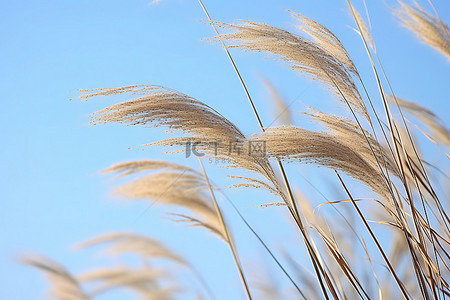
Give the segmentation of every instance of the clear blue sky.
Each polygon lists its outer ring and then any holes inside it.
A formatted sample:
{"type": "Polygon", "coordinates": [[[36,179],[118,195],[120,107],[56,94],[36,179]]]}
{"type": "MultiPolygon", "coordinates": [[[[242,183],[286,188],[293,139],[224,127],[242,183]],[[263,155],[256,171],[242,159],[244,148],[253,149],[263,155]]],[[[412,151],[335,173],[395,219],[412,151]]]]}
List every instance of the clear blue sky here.
{"type": "MultiPolygon", "coordinates": [[[[86,0],[68,1],[19,0],[1,1],[0,20],[0,97],[2,105],[0,112],[1,205],[0,212],[0,299],[43,299],[45,284],[40,273],[15,262],[16,255],[32,252],[41,253],[62,263],[75,272],[84,270],[96,262],[92,252],[77,252],[69,249],[74,243],[108,231],[119,230],[132,230],[163,238],[175,247],[188,243],[205,245],[201,256],[196,254],[195,245],[185,246],[187,256],[195,262],[206,261],[200,268],[206,272],[223,267],[223,279],[239,288],[231,292],[216,280],[211,280],[214,289],[226,291],[230,297],[242,295],[226,248],[218,242],[205,241],[203,233],[194,232],[191,237],[180,234],[190,230],[160,219],[164,210],[156,207],[148,209],[145,203],[116,203],[107,193],[114,184],[96,172],[115,162],[141,158],[168,158],[197,168],[195,159],[187,161],[181,155],[165,156],[163,149],[148,149],[144,151],[130,147],[163,138],[163,130],[135,128],[116,125],[88,126],[89,113],[113,103],[111,99],[103,98],[86,102],[76,99],[78,88],[114,87],[138,83],[158,84],[176,89],[207,103],[234,122],[247,134],[259,130],[222,48],[200,39],[214,35],[195,0],[162,0],[158,5],[148,6],[148,1],[86,0]],[[217,262],[215,257],[224,257],[225,263],[217,262]]],[[[446,121],[450,112],[448,93],[450,64],[443,56],[417,40],[395,22],[387,7],[396,1],[368,1],[375,41],[387,73],[397,95],[417,101],[434,110],[446,121]]],[[[204,1],[214,19],[229,22],[239,18],[258,21],[293,30],[293,22],[285,8],[301,13],[332,29],[347,48],[374,97],[377,93],[370,66],[359,38],[349,26],[355,27],[344,0],[220,1],[204,1]]],[[[260,55],[233,50],[233,54],[266,124],[271,122],[268,101],[258,75],[267,76],[290,102],[298,99],[317,108],[333,110],[336,104],[318,86],[291,71],[282,64],[260,55]]],[[[277,231],[276,224],[264,224],[260,219],[280,210],[276,208],[263,210],[253,206],[269,196],[263,193],[242,193],[232,190],[230,194],[259,230],[267,230],[267,237],[278,233],[278,244],[291,235],[277,231]]],[[[450,1],[436,0],[435,4],[444,21],[450,23],[450,1]]],[[[291,107],[298,118],[297,125],[303,126],[306,120],[295,113],[305,107],[298,100],[291,107]]],[[[225,172],[212,165],[207,169],[221,181],[225,172]]],[[[363,13],[361,1],[353,0],[354,5],[363,13]]],[[[420,1],[427,8],[427,1],[420,1]]]]}

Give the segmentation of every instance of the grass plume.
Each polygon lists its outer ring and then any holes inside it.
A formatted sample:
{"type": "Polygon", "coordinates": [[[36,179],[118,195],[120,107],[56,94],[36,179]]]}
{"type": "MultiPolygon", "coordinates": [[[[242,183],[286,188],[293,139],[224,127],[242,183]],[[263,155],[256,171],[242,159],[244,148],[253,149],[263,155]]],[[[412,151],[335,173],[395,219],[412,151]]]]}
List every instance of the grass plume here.
{"type": "Polygon", "coordinates": [[[433,16],[427,12],[416,2],[412,5],[409,5],[399,0],[400,5],[394,12],[401,25],[413,32],[415,36],[423,42],[427,44],[443,54],[450,60],[450,30],[447,24],[446,24],[438,17],[433,16]]]}

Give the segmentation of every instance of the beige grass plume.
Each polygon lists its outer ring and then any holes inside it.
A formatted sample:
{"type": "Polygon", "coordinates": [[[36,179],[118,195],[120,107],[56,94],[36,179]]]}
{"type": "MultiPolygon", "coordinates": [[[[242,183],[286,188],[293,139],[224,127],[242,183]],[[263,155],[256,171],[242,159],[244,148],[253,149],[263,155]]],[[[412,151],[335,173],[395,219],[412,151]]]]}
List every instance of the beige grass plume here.
{"type": "Polygon", "coordinates": [[[269,93],[270,97],[268,97],[271,101],[274,109],[272,111],[272,116],[274,119],[273,123],[274,121],[282,125],[288,125],[292,124],[292,117],[288,105],[275,87],[267,78],[260,76],[261,80],[266,89],[269,93]]]}
{"type": "Polygon", "coordinates": [[[142,296],[142,299],[165,299],[163,300],[175,299],[174,292],[182,290],[177,287],[162,287],[160,281],[168,277],[168,273],[164,270],[152,268],[145,266],[137,268],[133,268],[122,266],[117,267],[98,268],[86,272],[80,275],[79,278],[82,282],[95,284],[95,288],[92,292],[93,295],[98,295],[113,289],[121,288],[128,289],[142,296]]]}
{"type": "Polygon", "coordinates": [[[92,93],[79,97],[85,99],[97,96],[103,96],[120,94],[124,93],[141,96],[124,102],[111,105],[106,108],[95,112],[91,121],[93,124],[113,122],[127,123],[133,125],[159,126],[163,125],[167,126],[171,129],[180,129],[187,133],[197,135],[203,137],[237,139],[245,137],[237,127],[209,106],[197,100],[179,92],[164,87],[152,85],[137,85],[118,88],[109,88],[86,90],[80,90],[92,93]]]}
{"type": "Polygon", "coordinates": [[[86,241],[79,243],[75,246],[78,248],[82,248],[99,245],[108,244],[107,252],[116,255],[126,253],[135,253],[147,258],[164,258],[170,260],[179,264],[187,266],[188,264],[182,257],[171,250],[160,241],[140,234],[129,232],[112,232],[110,233],[102,234],[86,241]]]}
{"type": "Polygon", "coordinates": [[[254,265],[252,271],[254,280],[255,281],[251,283],[255,290],[259,290],[258,299],[271,300],[283,299],[283,294],[280,285],[277,281],[277,277],[273,274],[269,268],[269,266],[265,265],[261,266],[261,263],[254,265]]]}
{"type": "Polygon", "coordinates": [[[329,235],[331,235],[330,229],[325,219],[319,214],[315,210],[312,206],[310,200],[302,193],[300,189],[296,188],[294,190],[295,195],[298,200],[299,206],[303,217],[308,224],[310,226],[325,232],[329,235]]]}
{"type": "Polygon", "coordinates": [[[358,73],[356,68],[353,62],[345,49],[343,45],[340,41],[329,29],[322,25],[300,14],[291,11],[291,15],[300,23],[295,26],[299,29],[309,35],[316,44],[329,53],[336,59],[342,63],[348,70],[355,74],[358,73]]]}
{"type": "Polygon", "coordinates": [[[134,161],[117,164],[103,171],[106,172],[117,172],[121,175],[129,175],[135,173],[137,169],[140,171],[148,170],[153,171],[148,174],[139,176],[120,186],[115,189],[116,194],[129,198],[152,200],[156,204],[175,205],[187,209],[196,217],[180,215],[184,220],[188,220],[195,225],[200,225],[206,228],[220,237],[224,238],[221,225],[219,221],[215,210],[205,193],[204,190],[208,188],[201,174],[194,170],[181,165],[170,163],[163,167],[163,161],[134,161]],[[161,170],[155,171],[155,165],[162,167],[161,170]]]}
{"type": "Polygon", "coordinates": [[[305,112],[303,113],[326,126],[329,133],[333,135],[335,138],[358,154],[367,161],[376,169],[380,166],[387,169],[391,173],[398,177],[399,173],[397,166],[391,154],[381,145],[378,142],[371,133],[366,130],[360,128],[357,123],[347,118],[339,116],[324,113],[309,106],[311,113],[305,112]]]}
{"type": "MultiPolygon", "coordinates": [[[[153,126],[166,126],[170,129],[170,134],[174,134],[175,129],[181,131],[188,136],[178,136],[151,143],[145,145],[177,146],[196,145],[196,150],[209,157],[230,162],[232,167],[238,167],[259,173],[269,182],[267,184],[284,197],[283,189],[280,185],[272,169],[268,160],[264,157],[262,152],[251,152],[252,146],[243,133],[231,122],[212,108],[200,101],[174,90],[154,85],[135,85],[125,87],[82,90],[89,93],[79,98],[86,99],[97,96],[106,96],[123,94],[132,95],[138,95],[138,97],[116,104],[111,105],[94,113],[92,117],[92,123],[96,124],[101,123],[116,122],[134,125],[153,126]]],[[[133,182],[144,187],[150,178],[133,182]]],[[[167,179],[171,177],[178,178],[177,174],[166,174],[162,175],[167,179]]],[[[259,184],[257,179],[254,184],[259,184]]],[[[130,169],[134,170],[134,166],[130,169]]]]}
{"type": "Polygon", "coordinates": [[[134,174],[143,171],[148,171],[152,170],[163,169],[194,172],[199,175],[202,174],[188,167],[175,163],[163,160],[158,160],[154,159],[152,160],[138,160],[122,162],[113,164],[112,166],[101,171],[103,173],[108,173],[112,172],[116,173],[118,177],[121,177],[134,174]]]}
{"type": "Polygon", "coordinates": [[[69,273],[64,267],[53,261],[42,256],[29,256],[21,258],[22,263],[30,265],[43,271],[51,285],[51,288],[49,294],[53,299],[60,300],[89,300],[90,298],[83,290],[78,280],[69,273]]]}
{"type": "MultiPolygon", "coordinates": [[[[402,98],[396,97],[396,99],[400,107],[405,110],[411,114],[417,119],[423,123],[430,131],[431,137],[427,135],[433,142],[438,142],[450,148],[450,131],[442,123],[438,116],[430,110],[416,103],[406,100],[402,98]]],[[[392,96],[388,98],[392,102],[394,102],[394,98],[392,96]]]]}
{"type": "Polygon", "coordinates": [[[394,12],[396,16],[402,25],[412,31],[418,39],[434,48],[443,54],[450,60],[450,30],[447,24],[444,23],[441,19],[434,17],[428,13],[416,2],[414,2],[414,6],[406,4],[402,1],[399,0],[400,6],[394,12]]]}
{"type": "Polygon", "coordinates": [[[282,159],[297,160],[304,163],[311,163],[337,170],[341,170],[351,177],[360,181],[385,198],[389,198],[389,194],[384,177],[377,167],[372,165],[371,161],[367,160],[357,152],[347,145],[334,135],[324,132],[312,131],[293,126],[270,127],[265,133],[258,133],[251,136],[251,138],[266,140],[266,149],[269,155],[282,159]]]}
{"type": "Polygon", "coordinates": [[[364,37],[364,38],[368,43],[372,50],[376,51],[375,44],[373,40],[373,38],[368,29],[364,20],[354,6],[351,6],[351,8],[358,24],[361,30],[355,29],[355,31],[359,34],[364,37]]]}
{"type": "Polygon", "coordinates": [[[239,47],[249,51],[259,51],[271,53],[286,61],[292,69],[305,73],[313,79],[323,83],[329,88],[339,101],[346,103],[346,99],[351,107],[369,120],[369,115],[351,75],[352,73],[356,73],[356,69],[343,46],[335,36],[323,26],[299,14],[292,15],[302,23],[298,26],[313,39],[309,39],[270,25],[243,20],[241,24],[230,24],[217,22],[213,24],[232,31],[213,38],[213,40],[224,40],[229,41],[232,47],[239,47]]]}
{"type": "MultiPolygon", "coordinates": [[[[141,198],[154,199],[162,204],[175,205],[190,211],[193,215],[171,214],[183,218],[179,221],[187,222],[194,226],[199,226],[205,228],[218,236],[229,245],[242,279],[245,282],[240,264],[236,255],[234,243],[229,233],[215,198],[212,187],[202,165],[203,175],[187,167],[172,163],[168,163],[166,167],[162,166],[162,161],[153,162],[149,161],[133,161],[117,164],[107,169],[108,173],[116,171],[120,173],[130,175],[143,170],[153,170],[154,172],[134,179],[118,188],[117,191],[124,196],[134,198],[141,198]],[[203,193],[206,188],[210,193],[210,199],[203,193]],[[156,168],[162,169],[155,172],[156,168]]],[[[171,259],[185,265],[197,275],[199,279],[203,282],[195,270],[160,244],[156,244],[149,239],[127,234],[114,234],[94,239],[94,243],[113,240],[116,248],[141,252],[153,246],[154,250],[150,251],[150,255],[157,255],[171,259]]],[[[249,287],[245,284],[247,293],[249,287]]]]}

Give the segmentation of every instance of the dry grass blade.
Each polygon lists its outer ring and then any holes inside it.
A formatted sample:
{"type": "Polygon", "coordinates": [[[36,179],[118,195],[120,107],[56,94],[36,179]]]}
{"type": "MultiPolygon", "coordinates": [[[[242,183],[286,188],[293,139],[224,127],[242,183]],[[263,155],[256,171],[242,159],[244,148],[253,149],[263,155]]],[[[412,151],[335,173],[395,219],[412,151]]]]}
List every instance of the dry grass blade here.
{"type": "Polygon", "coordinates": [[[218,22],[213,22],[213,24],[232,31],[213,38],[215,40],[225,40],[230,42],[232,47],[239,47],[251,51],[261,51],[273,54],[287,62],[292,69],[305,73],[313,79],[324,84],[336,96],[338,100],[344,103],[343,94],[351,106],[369,121],[369,115],[351,75],[357,72],[347,53],[340,42],[331,32],[321,25],[298,14],[292,14],[303,23],[299,26],[304,29],[307,34],[312,36],[312,40],[270,25],[243,20],[241,24],[230,24],[218,22]]]}
{"type": "Polygon", "coordinates": [[[41,256],[30,256],[21,258],[22,263],[30,265],[43,271],[51,285],[49,293],[52,298],[58,300],[89,300],[90,298],[83,290],[78,280],[74,277],[63,267],[57,263],[41,256]]]}
{"type": "Polygon", "coordinates": [[[400,6],[394,12],[402,25],[410,30],[423,42],[434,48],[443,54],[450,60],[450,30],[447,24],[444,23],[441,19],[434,17],[428,13],[415,1],[414,6],[406,4],[402,1],[399,0],[400,6]]]}

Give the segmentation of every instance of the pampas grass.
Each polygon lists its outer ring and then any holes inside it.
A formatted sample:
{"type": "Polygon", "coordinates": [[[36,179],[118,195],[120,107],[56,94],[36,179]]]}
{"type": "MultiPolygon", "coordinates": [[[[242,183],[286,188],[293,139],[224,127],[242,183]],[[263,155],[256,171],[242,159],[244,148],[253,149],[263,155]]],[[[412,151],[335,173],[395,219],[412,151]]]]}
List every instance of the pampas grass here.
{"type": "Polygon", "coordinates": [[[433,16],[427,12],[416,2],[412,5],[409,5],[399,0],[400,6],[394,12],[398,19],[401,25],[412,31],[417,38],[440,52],[450,59],[450,30],[447,24],[446,24],[438,17],[433,16]]]}
{"type": "Polygon", "coordinates": [[[243,20],[241,24],[231,24],[216,22],[212,23],[231,32],[220,35],[212,39],[229,41],[231,47],[239,47],[249,51],[263,51],[272,54],[286,62],[292,69],[306,74],[313,79],[322,83],[335,95],[336,99],[344,103],[347,101],[356,111],[362,114],[365,118],[369,119],[368,113],[364,103],[350,74],[357,72],[345,49],[336,37],[329,31],[319,24],[305,17],[293,13],[294,18],[303,23],[298,26],[310,35],[315,32],[310,39],[270,25],[243,20]]]}
{"type": "MultiPolygon", "coordinates": [[[[194,216],[190,216],[178,215],[183,219],[191,223],[205,228],[222,238],[225,238],[221,225],[214,208],[203,191],[208,187],[202,176],[194,170],[177,164],[167,162],[163,169],[134,179],[118,187],[114,192],[122,197],[138,199],[147,199],[156,204],[175,205],[189,210],[194,216]]],[[[104,172],[114,172],[118,171],[120,175],[126,174],[130,174],[136,171],[135,166],[139,165],[142,171],[143,164],[147,166],[146,170],[154,169],[155,165],[161,167],[161,161],[134,161],[117,164],[103,171],[104,172]]]]}
{"type": "Polygon", "coordinates": [[[84,273],[79,276],[81,281],[85,283],[92,282],[97,285],[91,293],[96,296],[113,289],[120,288],[128,289],[141,295],[147,299],[173,299],[172,293],[179,289],[175,287],[165,288],[160,288],[157,280],[168,275],[162,270],[156,270],[145,267],[140,268],[118,267],[111,267],[92,270],[84,273]]]}
{"type": "Polygon", "coordinates": [[[430,134],[426,136],[436,143],[440,143],[445,146],[450,147],[450,132],[445,126],[440,119],[435,113],[424,107],[416,103],[406,100],[402,98],[396,97],[397,102],[401,107],[403,109],[411,114],[424,125],[428,128],[430,134]]]}
{"type": "Polygon", "coordinates": [[[335,169],[342,170],[354,178],[363,182],[376,192],[387,198],[389,194],[382,174],[377,170],[377,166],[372,164],[366,160],[359,154],[338,139],[332,135],[322,132],[317,132],[308,130],[293,126],[281,126],[271,128],[266,132],[253,135],[252,138],[259,140],[263,138],[266,142],[266,149],[269,155],[285,159],[291,159],[298,160],[305,163],[313,163],[335,169]]]}
{"type": "Polygon", "coordinates": [[[140,255],[144,257],[153,258],[162,258],[167,259],[182,265],[188,265],[184,258],[171,250],[160,241],[149,237],[131,232],[112,232],[97,236],[89,240],[81,242],[76,245],[77,248],[84,248],[106,244],[110,244],[106,251],[106,252],[113,255],[119,255],[125,253],[132,253],[140,255]]]}
{"type": "Polygon", "coordinates": [[[32,266],[42,271],[46,276],[51,286],[49,293],[49,295],[52,299],[61,300],[90,300],[91,298],[83,290],[80,282],[61,265],[45,257],[36,255],[32,256],[24,256],[19,260],[23,263],[32,266]]]}
{"type": "Polygon", "coordinates": [[[260,155],[251,155],[250,145],[244,134],[231,122],[218,112],[202,102],[177,91],[157,86],[131,86],[127,87],[94,90],[83,90],[81,91],[95,92],[80,97],[84,99],[93,97],[126,93],[134,95],[138,93],[142,96],[122,103],[112,105],[93,114],[91,123],[95,124],[111,122],[128,123],[132,125],[159,126],[167,126],[172,130],[178,130],[191,135],[171,138],[146,144],[146,145],[171,146],[184,146],[188,143],[196,145],[198,151],[212,157],[230,162],[232,166],[246,169],[257,172],[266,178],[278,192],[282,190],[269,164],[268,160],[260,155]],[[239,149],[232,149],[238,145],[239,149]]]}
{"type": "Polygon", "coordinates": [[[292,124],[292,116],[288,105],[279,92],[275,87],[267,78],[261,77],[261,79],[266,89],[269,93],[270,97],[269,98],[273,105],[272,114],[274,121],[283,125],[288,125],[292,124]]]}
{"type": "MultiPolygon", "coordinates": [[[[259,290],[265,299],[398,299],[444,299],[450,296],[449,277],[450,220],[446,211],[448,202],[441,194],[411,132],[403,112],[412,114],[418,122],[413,127],[427,126],[431,141],[450,146],[450,134],[433,112],[419,105],[385,93],[392,88],[378,56],[375,41],[361,16],[351,4],[347,1],[372,67],[379,95],[370,95],[356,65],[339,39],[329,28],[299,13],[289,12],[296,22],[294,32],[262,23],[245,20],[232,24],[212,20],[203,3],[199,2],[217,35],[208,39],[221,43],[224,48],[248,99],[261,132],[245,133],[239,126],[204,102],[173,89],[155,85],[136,85],[113,88],[85,89],[80,99],[90,100],[97,97],[129,97],[126,101],[111,105],[92,113],[91,124],[115,123],[164,128],[169,138],[161,140],[142,140],[143,147],[161,146],[176,154],[181,152],[188,157],[201,153],[198,170],[190,167],[161,159],[136,160],[117,163],[102,171],[123,182],[112,193],[122,198],[147,201],[152,205],[161,205],[176,222],[205,229],[228,246],[242,286],[242,298],[253,299],[259,290]],[[353,119],[315,109],[313,100],[302,114],[322,129],[292,125],[299,113],[292,112],[268,80],[264,83],[276,106],[276,115],[284,125],[264,127],[255,104],[229,50],[235,48],[269,54],[328,89],[334,99],[348,107],[353,119]],[[231,187],[243,189],[256,188],[272,193],[270,200],[264,201],[268,194],[258,193],[260,206],[269,211],[278,206],[290,216],[286,223],[276,225],[278,231],[293,225],[303,244],[294,246],[283,240],[281,254],[271,251],[271,242],[266,243],[228,196],[220,181],[213,183],[204,166],[205,157],[221,160],[235,182],[231,187]],[[249,267],[242,257],[234,238],[235,226],[231,228],[225,198],[246,226],[257,239],[284,274],[290,289],[248,279],[249,267]],[[342,195],[329,199],[316,187],[325,200],[314,199],[292,189],[298,178],[284,168],[283,162],[307,164],[330,169],[342,195]],[[288,251],[296,253],[303,249],[309,260],[306,265],[300,265],[288,251]],[[332,208],[335,215],[320,214],[319,209],[332,208]],[[375,100],[383,106],[384,118],[380,117],[375,100]],[[400,117],[396,118],[392,112],[392,105],[398,106],[400,117]],[[251,151],[257,143],[264,146],[264,151],[251,151]],[[373,114],[369,114],[364,100],[368,101],[373,114]],[[353,190],[359,183],[367,188],[353,190]],[[379,70],[383,73],[386,84],[380,79],[379,70]]],[[[56,299],[87,299],[115,289],[127,289],[144,299],[173,299],[189,290],[202,299],[215,297],[194,265],[180,253],[181,249],[171,249],[161,241],[142,234],[120,231],[101,235],[79,244],[78,248],[104,246],[113,257],[133,253],[145,262],[136,267],[128,265],[94,268],[78,277],[71,275],[60,266],[45,258],[23,261],[42,270],[50,277],[56,299]],[[189,271],[204,287],[199,291],[181,281],[167,265],[153,266],[155,259],[168,261],[170,266],[189,271]],[[84,285],[95,287],[88,293],[84,292],[84,285]]],[[[449,57],[448,27],[438,18],[433,17],[418,6],[412,7],[400,1],[401,9],[398,14],[404,25],[417,33],[423,40],[449,57]]]]}

